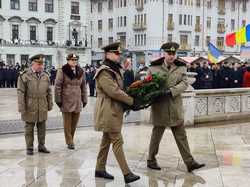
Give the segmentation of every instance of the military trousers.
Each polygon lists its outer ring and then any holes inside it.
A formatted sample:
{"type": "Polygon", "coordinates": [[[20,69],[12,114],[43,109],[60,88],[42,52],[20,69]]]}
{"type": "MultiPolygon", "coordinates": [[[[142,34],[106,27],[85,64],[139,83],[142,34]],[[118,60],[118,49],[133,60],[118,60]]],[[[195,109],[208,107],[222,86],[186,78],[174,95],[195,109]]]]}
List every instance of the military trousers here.
{"type": "MultiPolygon", "coordinates": [[[[184,125],[180,125],[180,126],[171,127],[171,130],[175,139],[177,145],[183,160],[186,165],[188,165],[192,163],[194,159],[193,158],[191,154],[185,130],[184,125]]],[[[155,156],[158,154],[159,148],[160,143],[166,127],[160,126],[154,126],[152,130],[151,138],[150,143],[149,149],[148,162],[156,162],[156,160],[155,156]]]]}
{"type": "Polygon", "coordinates": [[[39,146],[44,146],[45,144],[46,128],[46,121],[41,121],[43,122],[26,122],[25,127],[25,137],[26,145],[27,149],[33,149],[34,135],[34,128],[36,125],[37,129],[37,133],[39,146]]]}
{"type": "Polygon", "coordinates": [[[106,165],[110,144],[112,144],[112,149],[118,163],[122,171],[123,175],[128,175],[126,174],[130,173],[130,170],[127,163],[123,149],[123,141],[122,134],[119,132],[103,132],[103,134],[99,152],[97,157],[96,170],[99,171],[105,171],[106,169],[106,165]]]}
{"type": "Polygon", "coordinates": [[[81,112],[74,113],[76,112],[63,112],[62,115],[63,113],[64,130],[65,140],[67,145],[74,145],[74,141],[73,140],[74,136],[78,121],[79,121],[80,113],[81,112]]]}

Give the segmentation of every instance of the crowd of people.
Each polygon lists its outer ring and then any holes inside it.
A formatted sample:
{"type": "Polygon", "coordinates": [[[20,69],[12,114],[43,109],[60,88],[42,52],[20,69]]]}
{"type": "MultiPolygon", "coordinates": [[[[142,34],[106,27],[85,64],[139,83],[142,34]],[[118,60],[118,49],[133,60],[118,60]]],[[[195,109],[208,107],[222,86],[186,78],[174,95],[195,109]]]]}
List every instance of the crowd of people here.
{"type": "Polygon", "coordinates": [[[189,64],[187,68],[189,72],[194,72],[198,74],[195,76],[196,80],[192,85],[195,89],[212,89],[227,88],[231,88],[250,87],[250,66],[246,63],[241,64],[237,62],[231,63],[229,63],[226,61],[221,64],[209,64],[208,62],[198,63],[193,63],[189,64]]]}

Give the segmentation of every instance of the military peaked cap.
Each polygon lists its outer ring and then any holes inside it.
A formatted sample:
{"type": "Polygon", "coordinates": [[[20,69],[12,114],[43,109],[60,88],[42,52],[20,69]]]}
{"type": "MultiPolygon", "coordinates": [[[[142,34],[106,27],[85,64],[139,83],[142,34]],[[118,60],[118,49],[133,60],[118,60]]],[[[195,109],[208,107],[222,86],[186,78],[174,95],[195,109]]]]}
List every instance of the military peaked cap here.
{"type": "Polygon", "coordinates": [[[179,46],[180,45],[174,42],[167,42],[169,43],[165,43],[161,46],[161,50],[162,49],[166,52],[176,52],[178,50],[179,46]]]}
{"type": "Polygon", "coordinates": [[[31,63],[32,62],[36,62],[42,64],[44,61],[44,55],[42,54],[38,54],[33,56],[30,58],[31,63]]]}
{"type": "Polygon", "coordinates": [[[121,51],[120,42],[116,42],[111,44],[110,44],[102,48],[104,51],[104,52],[108,52],[121,53],[121,51]]]}

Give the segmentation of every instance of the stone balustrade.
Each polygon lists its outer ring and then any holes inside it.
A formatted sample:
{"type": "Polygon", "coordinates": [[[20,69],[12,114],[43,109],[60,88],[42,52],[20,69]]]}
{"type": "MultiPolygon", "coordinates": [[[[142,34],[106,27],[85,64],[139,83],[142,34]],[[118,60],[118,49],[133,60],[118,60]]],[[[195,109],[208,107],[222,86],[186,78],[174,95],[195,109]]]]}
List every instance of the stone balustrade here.
{"type": "MultiPolygon", "coordinates": [[[[197,90],[189,90],[185,91],[182,95],[183,99],[184,111],[184,124],[187,126],[192,125],[196,126],[204,124],[216,124],[238,122],[243,122],[250,121],[250,88],[232,88],[228,89],[219,89],[197,90]]],[[[150,109],[149,109],[142,112],[142,121],[150,123],[150,109]]]]}

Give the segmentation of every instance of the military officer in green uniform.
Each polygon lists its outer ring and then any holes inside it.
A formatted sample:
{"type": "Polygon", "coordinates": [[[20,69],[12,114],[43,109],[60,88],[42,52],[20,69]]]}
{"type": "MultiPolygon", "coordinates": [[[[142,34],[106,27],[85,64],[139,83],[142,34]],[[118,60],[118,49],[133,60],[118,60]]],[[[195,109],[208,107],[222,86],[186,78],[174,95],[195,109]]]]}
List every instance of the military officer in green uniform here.
{"type": "Polygon", "coordinates": [[[188,85],[187,77],[186,73],[187,71],[185,63],[182,62],[176,58],[176,52],[179,47],[177,43],[172,42],[170,43],[164,43],[161,47],[165,52],[165,56],[152,62],[149,69],[149,73],[157,73],[167,76],[166,84],[167,90],[163,92],[161,97],[155,98],[156,102],[152,105],[151,110],[153,127],[152,132],[149,149],[149,153],[147,163],[148,168],[159,170],[161,169],[158,164],[156,158],[159,149],[159,145],[166,127],[170,127],[175,139],[176,143],[189,172],[194,170],[205,166],[205,164],[200,164],[196,162],[191,154],[184,126],[184,115],[182,99],[181,94],[187,89],[188,85]]]}
{"type": "Polygon", "coordinates": [[[25,123],[25,137],[27,152],[26,150],[27,155],[33,155],[34,128],[35,125],[37,127],[38,141],[39,145],[38,146],[38,151],[44,153],[51,153],[45,146],[45,136],[47,115],[48,111],[52,110],[52,106],[53,106],[51,90],[50,85],[50,80],[48,74],[44,70],[44,55],[39,54],[30,58],[31,63],[31,67],[20,74],[18,78],[17,95],[18,93],[18,110],[21,114],[21,118],[25,123]]]}
{"type": "Polygon", "coordinates": [[[123,138],[121,132],[123,121],[123,105],[125,104],[131,106],[136,104],[133,98],[126,94],[123,90],[123,80],[121,71],[120,58],[121,53],[120,48],[120,43],[116,42],[109,45],[103,48],[105,52],[105,59],[103,63],[97,71],[95,75],[97,96],[94,115],[94,123],[96,131],[102,131],[102,139],[99,152],[97,158],[96,168],[95,173],[95,177],[98,177],[108,179],[114,179],[114,177],[106,171],[106,163],[110,146],[112,143],[112,149],[120,167],[124,176],[125,183],[129,183],[140,179],[140,177],[132,173],[128,166],[123,149],[123,138]]]}

